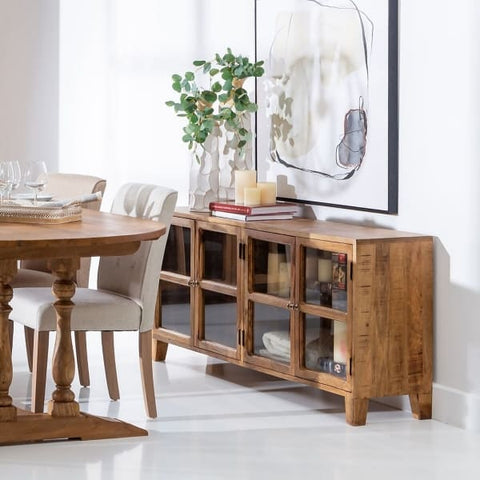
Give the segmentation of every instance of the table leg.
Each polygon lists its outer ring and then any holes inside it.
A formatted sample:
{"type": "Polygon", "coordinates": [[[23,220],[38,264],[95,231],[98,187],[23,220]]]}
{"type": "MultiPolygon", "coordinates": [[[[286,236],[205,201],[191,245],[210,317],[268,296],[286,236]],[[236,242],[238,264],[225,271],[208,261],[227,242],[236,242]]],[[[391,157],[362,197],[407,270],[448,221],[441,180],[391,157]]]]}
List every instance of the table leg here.
{"type": "Polygon", "coordinates": [[[48,413],[33,413],[13,406],[9,391],[13,375],[8,323],[11,309],[9,303],[12,298],[12,290],[9,284],[17,269],[15,260],[0,260],[0,445],[14,444],[57,439],[80,439],[84,440],[141,436],[149,435],[147,431],[116,419],[94,416],[79,411],[79,406],[71,389],[75,371],[74,359],[70,328],[71,312],[74,305],[71,299],[75,292],[74,275],[79,265],[79,259],[67,260],[59,260],[51,261],[51,267],[56,279],[52,288],[57,300],[54,304],[57,314],[57,328],[53,364],[53,377],[56,384],[56,388],[49,403],[48,413]]]}
{"type": "Polygon", "coordinates": [[[54,294],[58,300],[53,304],[56,311],[57,323],[56,338],[55,342],[52,373],[56,388],[48,405],[48,413],[55,417],[66,417],[79,415],[79,404],[75,400],[75,396],[70,387],[75,375],[75,365],[70,325],[71,321],[71,314],[74,304],[71,300],[75,292],[75,275],[80,266],[80,258],[71,259],[54,259],[50,261],[50,267],[56,279],[52,288],[54,294]]]}
{"type": "Polygon", "coordinates": [[[9,390],[13,377],[9,325],[9,315],[12,309],[9,304],[12,298],[12,289],[9,284],[13,278],[17,270],[17,264],[15,260],[0,260],[0,421],[7,422],[16,420],[17,414],[16,408],[12,405],[12,399],[9,394],[9,390]]]}

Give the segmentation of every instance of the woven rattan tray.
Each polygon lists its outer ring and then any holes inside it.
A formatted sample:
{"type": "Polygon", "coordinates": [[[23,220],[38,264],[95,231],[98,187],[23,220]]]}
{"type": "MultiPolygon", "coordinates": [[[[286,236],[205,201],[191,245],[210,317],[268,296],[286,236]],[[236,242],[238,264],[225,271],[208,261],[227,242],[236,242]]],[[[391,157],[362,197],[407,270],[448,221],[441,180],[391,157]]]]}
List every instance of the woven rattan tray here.
{"type": "Polygon", "coordinates": [[[81,220],[82,213],[82,209],[80,205],[72,205],[64,207],[50,207],[43,205],[36,206],[30,205],[14,205],[2,204],[0,207],[0,222],[7,223],[21,223],[44,224],[55,224],[72,222],[81,220]]]}

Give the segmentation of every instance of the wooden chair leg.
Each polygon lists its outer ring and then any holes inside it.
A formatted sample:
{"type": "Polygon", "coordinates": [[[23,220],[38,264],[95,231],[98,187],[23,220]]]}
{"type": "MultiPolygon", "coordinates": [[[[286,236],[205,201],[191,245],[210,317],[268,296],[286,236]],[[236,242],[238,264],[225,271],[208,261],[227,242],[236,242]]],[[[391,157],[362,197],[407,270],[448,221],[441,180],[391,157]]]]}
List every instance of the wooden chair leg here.
{"type": "Polygon", "coordinates": [[[146,412],[149,418],[157,418],[156,400],[155,399],[153,375],[152,356],[152,330],[139,333],[139,353],[141,374],[144,398],[146,412]]]}
{"type": "Polygon", "coordinates": [[[76,354],[77,363],[79,379],[80,384],[84,387],[90,386],[90,382],[88,360],[87,352],[86,333],[85,331],[75,331],[74,333],[76,354]]]}
{"type": "Polygon", "coordinates": [[[34,329],[30,328],[31,327],[24,326],[24,333],[27,359],[29,370],[31,373],[33,370],[33,355],[34,329]]]}
{"type": "Polygon", "coordinates": [[[8,323],[9,336],[10,346],[10,352],[12,352],[13,346],[14,327],[14,322],[11,320],[9,320],[8,323]]]}
{"type": "Polygon", "coordinates": [[[114,349],[114,342],[113,331],[101,331],[102,341],[102,349],[104,361],[104,365],[107,384],[109,395],[112,400],[118,400],[120,397],[119,392],[114,349]]]}
{"type": "Polygon", "coordinates": [[[44,410],[46,381],[46,376],[48,357],[49,335],[49,331],[39,331],[35,330],[33,337],[33,359],[32,378],[31,411],[35,413],[42,413],[44,410]]]}

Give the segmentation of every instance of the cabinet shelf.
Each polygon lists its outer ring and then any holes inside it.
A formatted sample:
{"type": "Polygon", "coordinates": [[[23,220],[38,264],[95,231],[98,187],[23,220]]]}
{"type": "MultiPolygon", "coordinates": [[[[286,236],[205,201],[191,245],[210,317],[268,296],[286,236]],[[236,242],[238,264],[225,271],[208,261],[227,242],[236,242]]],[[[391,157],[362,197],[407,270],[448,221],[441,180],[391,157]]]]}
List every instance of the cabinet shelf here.
{"type": "Polygon", "coordinates": [[[240,365],[289,380],[299,382],[344,396],[347,422],[353,425],[366,424],[369,398],[409,394],[413,413],[416,418],[431,418],[432,366],[432,237],[392,230],[296,218],[286,221],[241,222],[178,209],[174,216],[165,254],[169,259],[161,273],[157,322],[153,335],[157,351],[156,360],[164,360],[169,342],[240,365]]]}

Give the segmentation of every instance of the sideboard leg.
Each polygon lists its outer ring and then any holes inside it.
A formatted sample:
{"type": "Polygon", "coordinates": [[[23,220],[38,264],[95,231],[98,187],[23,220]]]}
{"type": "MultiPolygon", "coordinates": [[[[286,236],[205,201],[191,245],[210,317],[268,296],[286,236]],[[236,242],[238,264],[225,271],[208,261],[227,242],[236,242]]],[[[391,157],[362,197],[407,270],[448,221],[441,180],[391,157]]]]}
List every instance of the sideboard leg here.
{"type": "Polygon", "coordinates": [[[153,339],[152,344],[152,354],[154,361],[165,361],[168,349],[168,343],[161,341],[153,339]]]}
{"type": "Polygon", "coordinates": [[[432,392],[427,393],[414,393],[409,395],[410,402],[412,414],[415,418],[420,420],[432,418],[432,392]]]}
{"type": "Polygon", "coordinates": [[[345,398],[346,422],[353,426],[362,426],[366,424],[366,420],[368,409],[368,398],[356,398],[351,395],[347,395],[345,398]]]}

